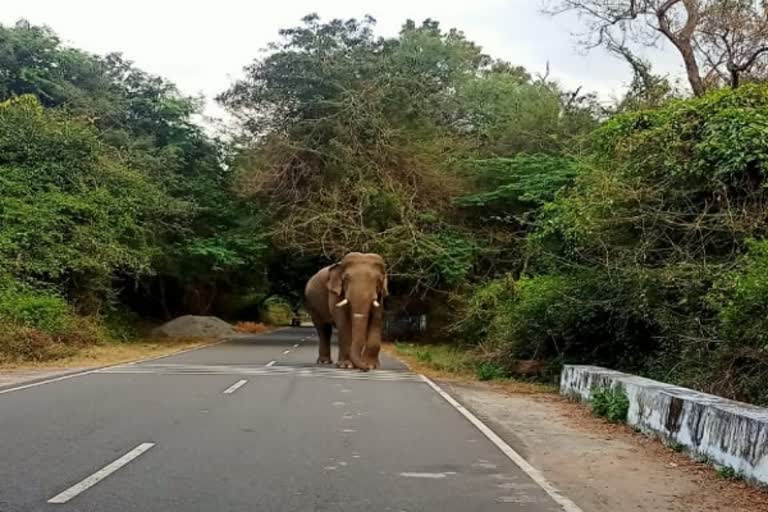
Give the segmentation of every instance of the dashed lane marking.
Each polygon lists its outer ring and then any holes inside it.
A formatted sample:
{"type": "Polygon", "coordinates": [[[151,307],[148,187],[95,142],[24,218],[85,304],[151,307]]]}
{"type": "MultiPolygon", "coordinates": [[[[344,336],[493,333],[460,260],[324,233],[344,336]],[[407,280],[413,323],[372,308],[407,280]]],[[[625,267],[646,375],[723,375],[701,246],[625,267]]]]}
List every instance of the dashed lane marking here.
{"type": "Polygon", "coordinates": [[[247,379],[243,379],[238,381],[228,388],[222,393],[227,394],[231,394],[233,393],[245,384],[247,383],[247,379]]]}
{"type": "Polygon", "coordinates": [[[155,443],[143,443],[121,457],[80,482],[76,484],[50,499],[47,503],[56,504],[62,504],[66,503],[88,489],[92,487],[110,475],[131,462],[153,447],[155,443]]]}

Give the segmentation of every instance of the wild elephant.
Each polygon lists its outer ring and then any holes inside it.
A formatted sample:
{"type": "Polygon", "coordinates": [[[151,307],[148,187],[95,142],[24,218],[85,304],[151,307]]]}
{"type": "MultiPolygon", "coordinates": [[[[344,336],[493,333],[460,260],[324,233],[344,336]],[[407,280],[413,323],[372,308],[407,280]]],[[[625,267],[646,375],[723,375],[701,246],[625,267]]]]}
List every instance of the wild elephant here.
{"type": "Polygon", "coordinates": [[[348,254],[339,262],[322,269],[309,280],[305,289],[305,304],[319,335],[319,351],[318,364],[332,364],[330,345],[332,330],[336,327],[339,343],[337,366],[341,368],[358,368],[365,371],[380,367],[379,357],[383,312],[383,302],[388,293],[385,261],[379,254],[353,252],[348,254]]]}

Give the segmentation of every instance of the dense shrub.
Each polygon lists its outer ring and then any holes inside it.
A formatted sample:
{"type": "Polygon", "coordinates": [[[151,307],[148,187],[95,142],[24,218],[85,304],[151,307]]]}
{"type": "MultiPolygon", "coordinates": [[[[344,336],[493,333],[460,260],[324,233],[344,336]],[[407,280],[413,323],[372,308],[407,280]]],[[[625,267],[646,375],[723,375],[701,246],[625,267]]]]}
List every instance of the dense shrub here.
{"type": "Polygon", "coordinates": [[[14,284],[0,288],[0,320],[10,322],[46,332],[51,333],[61,332],[68,328],[74,317],[71,306],[60,296],[49,291],[36,290],[14,284]]]}
{"type": "Polygon", "coordinates": [[[473,328],[475,339],[502,358],[534,358],[608,365],[739,399],[763,403],[768,400],[763,384],[767,376],[768,250],[764,238],[768,231],[766,176],[768,169],[768,86],[752,85],[735,90],[721,90],[700,98],[675,101],[651,111],[631,112],[607,120],[592,136],[587,154],[571,185],[543,205],[528,240],[525,273],[510,286],[497,280],[476,288],[464,301],[461,325],[473,328]]]}
{"type": "Polygon", "coordinates": [[[61,358],[74,354],[77,349],[74,345],[64,343],[52,335],[31,327],[4,321],[0,323],[0,364],[10,364],[22,362],[42,362],[61,358]]]}
{"type": "Polygon", "coordinates": [[[590,401],[591,407],[594,414],[615,423],[622,423],[626,422],[630,403],[625,391],[620,387],[613,388],[609,387],[593,389],[590,401]]]}
{"type": "Polygon", "coordinates": [[[604,275],[590,270],[567,274],[524,277],[516,281],[508,277],[477,288],[464,304],[463,319],[456,327],[464,332],[472,332],[486,352],[494,354],[512,368],[516,360],[539,359],[589,363],[636,368],[642,366],[644,360],[658,348],[652,334],[660,329],[650,313],[652,302],[650,279],[644,276],[632,275],[604,275]]]}
{"type": "Polygon", "coordinates": [[[285,298],[274,296],[265,300],[262,306],[261,317],[267,324],[280,326],[289,325],[293,316],[293,310],[289,302],[285,298]]]}

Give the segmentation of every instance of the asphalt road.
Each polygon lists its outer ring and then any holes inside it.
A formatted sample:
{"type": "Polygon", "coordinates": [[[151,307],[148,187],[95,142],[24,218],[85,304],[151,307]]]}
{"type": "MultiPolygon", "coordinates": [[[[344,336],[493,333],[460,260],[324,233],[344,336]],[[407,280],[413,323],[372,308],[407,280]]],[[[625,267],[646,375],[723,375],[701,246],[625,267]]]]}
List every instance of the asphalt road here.
{"type": "Polygon", "coordinates": [[[564,510],[551,496],[430,385],[394,360],[383,358],[383,369],[367,373],[316,367],[317,341],[312,329],[291,328],[134,365],[115,367],[50,383],[0,394],[0,512],[228,511],[437,511],[441,512],[494,511],[545,512],[564,510]]]}

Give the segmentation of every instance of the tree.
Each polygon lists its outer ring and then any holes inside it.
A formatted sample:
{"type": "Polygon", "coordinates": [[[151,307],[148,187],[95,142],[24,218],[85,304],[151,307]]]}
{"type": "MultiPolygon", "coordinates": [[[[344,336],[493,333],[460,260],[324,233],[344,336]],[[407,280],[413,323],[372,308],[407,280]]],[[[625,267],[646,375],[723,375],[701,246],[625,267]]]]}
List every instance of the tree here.
{"type": "Polygon", "coordinates": [[[740,85],[744,76],[759,74],[765,70],[768,47],[768,13],[765,1],[745,0],[722,0],[709,2],[704,8],[699,39],[700,51],[707,62],[718,74],[721,80],[734,88],[740,85]]]}
{"type": "Polygon", "coordinates": [[[45,110],[34,96],[26,95],[0,103],[0,273],[20,281],[37,283],[62,289],[82,311],[98,311],[104,298],[109,295],[112,279],[120,273],[139,275],[148,273],[158,249],[156,240],[177,229],[185,220],[187,204],[169,196],[146,176],[124,165],[115,151],[101,144],[94,129],[45,110]]]}
{"type": "Polygon", "coordinates": [[[305,17],[302,26],[281,31],[283,41],[273,44],[273,53],[245,68],[246,76],[219,98],[242,122],[247,142],[237,164],[240,174],[239,189],[243,196],[268,204],[273,221],[273,241],[279,250],[315,257],[338,258],[350,250],[369,250],[382,253],[394,270],[422,289],[447,283],[472,266],[466,262],[468,242],[447,220],[459,189],[457,176],[450,172],[450,156],[459,154],[465,143],[451,116],[457,88],[465,81],[473,79],[491,61],[457,30],[444,31],[431,19],[419,25],[408,21],[397,38],[383,39],[372,36],[373,18],[320,22],[316,14],[305,17]]]}
{"type": "Polygon", "coordinates": [[[768,19],[765,2],[752,0],[623,0],[618,2],[603,0],[558,0],[551,12],[575,11],[586,21],[589,33],[584,43],[589,47],[600,46],[625,56],[629,43],[653,45],[662,37],[672,44],[682,59],[693,95],[702,96],[708,88],[723,80],[732,87],[738,87],[742,77],[762,65],[768,48],[765,43],[768,32],[768,19]]]}
{"type": "MultiPolygon", "coordinates": [[[[86,262],[91,254],[100,258],[105,268],[77,281],[100,291],[91,298],[113,295],[113,290],[121,290],[122,298],[151,316],[162,310],[169,314],[186,311],[205,312],[218,306],[218,297],[264,285],[264,272],[258,271],[268,252],[262,233],[266,229],[258,205],[239,200],[232,190],[232,174],[224,164],[227,145],[206,135],[191,119],[201,106],[200,100],[182,95],[171,82],[140,70],[117,53],[99,56],[64,46],[52,30],[22,21],[11,27],[0,26],[0,102],[30,95],[36,97],[43,118],[57,121],[42,123],[48,129],[58,125],[72,133],[84,131],[90,144],[104,146],[99,152],[89,148],[83,155],[103,160],[105,168],[114,171],[110,176],[129,176],[150,202],[160,196],[152,225],[143,223],[149,213],[138,203],[132,216],[120,209],[121,200],[134,200],[131,189],[100,206],[127,214],[121,225],[141,225],[141,240],[135,227],[121,238],[136,244],[133,264],[114,263],[97,249],[84,251],[79,263],[70,250],[79,246],[73,241],[62,247],[39,244],[37,249],[62,258],[72,256],[72,260],[58,266],[69,268],[86,262]]],[[[31,203],[28,220],[51,218],[62,225],[87,218],[73,210],[66,210],[72,215],[49,216],[54,201],[31,203]]],[[[68,270],[44,278],[50,284],[70,288],[73,273],[68,270]]],[[[75,157],[66,179],[77,181],[90,160],[79,162],[75,157]]],[[[111,231],[94,222],[101,230],[91,235],[97,240],[108,239],[111,231]]],[[[28,165],[42,167],[42,153],[29,159],[28,165]]],[[[69,163],[70,154],[63,150],[56,158],[69,163]]],[[[9,156],[23,146],[19,139],[14,139],[19,146],[8,147],[9,156]]],[[[110,189],[97,178],[105,195],[110,189]]],[[[85,226],[73,232],[87,233],[85,226]]],[[[114,219],[105,213],[99,219],[114,219]]],[[[47,232],[42,224],[35,229],[47,232]]]]}

